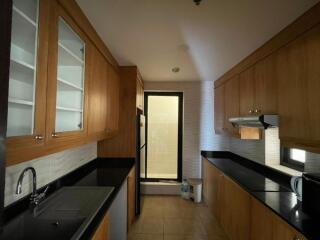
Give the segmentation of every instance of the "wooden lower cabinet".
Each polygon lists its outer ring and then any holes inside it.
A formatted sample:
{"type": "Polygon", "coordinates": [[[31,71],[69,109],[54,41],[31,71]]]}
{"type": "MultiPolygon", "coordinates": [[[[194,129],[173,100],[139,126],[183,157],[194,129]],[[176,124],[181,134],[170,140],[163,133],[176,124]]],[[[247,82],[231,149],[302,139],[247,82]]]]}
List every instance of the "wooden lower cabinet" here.
{"type": "Polygon", "coordinates": [[[109,234],[109,230],[110,216],[107,212],[103,219],[96,231],[91,239],[92,240],[110,240],[109,234]]]}
{"type": "Polygon", "coordinates": [[[127,195],[128,200],[127,202],[128,206],[127,218],[127,227],[128,231],[129,231],[135,219],[135,204],[136,191],[135,187],[136,183],[136,177],[135,167],[133,167],[130,172],[127,179],[128,183],[127,191],[128,197],[127,195]]]}
{"type": "Polygon", "coordinates": [[[224,176],[221,184],[222,190],[222,202],[220,205],[220,216],[218,218],[222,226],[230,240],[248,240],[250,235],[250,208],[251,210],[250,201],[250,195],[245,191],[238,185],[228,178],[229,177],[224,176]]]}
{"type": "Polygon", "coordinates": [[[287,223],[265,206],[257,200],[252,197],[251,200],[251,224],[250,239],[253,240],[305,240],[307,239],[303,236],[287,223]]]}
{"type": "Polygon", "coordinates": [[[236,183],[224,174],[207,160],[203,159],[202,167],[203,165],[203,193],[204,201],[213,212],[216,218],[221,225],[230,240],[307,240],[306,238],[278,216],[243,189],[236,183]]]}
{"type": "Polygon", "coordinates": [[[250,239],[253,240],[271,240],[272,238],[272,213],[269,209],[253,198],[251,200],[251,224],[250,239]]]}

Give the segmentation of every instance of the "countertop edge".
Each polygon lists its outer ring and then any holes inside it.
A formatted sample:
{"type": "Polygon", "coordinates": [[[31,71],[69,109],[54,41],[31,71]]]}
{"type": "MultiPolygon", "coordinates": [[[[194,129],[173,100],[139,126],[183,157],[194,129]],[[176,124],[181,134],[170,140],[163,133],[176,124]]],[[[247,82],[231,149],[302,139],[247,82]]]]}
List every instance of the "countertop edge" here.
{"type": "MultiPolygon", "coordinates": [[[[229,156],[230,152],[224,151],[220,151],[214,152],[213,150],[213,152],[218,154],[214,156],[209,156],[205,153],[209,151],[201,151],[201,156],[206,159],[209,163],[213,165],[222,172],[229,178],[238,185],[252,197],[256,200],[261,203],[284,221],[289,225],[299,232],[301,234],[309,239],[311,238],[307,236],[310,234],[307,234],[302,230],[278,212],[269,205],[264,201],[263,201],[257,196],[253,193],[258,193],[258,191],[252,191],[239,182],[231,176],[223,171],[222,169],[211,161],[210,162],[209,158],[223,158],[228,159],[231,161],[235,161],[229,156]]],[[[249,167],[245,166],[243,166],[249,169],[251,169],[249,167]]],[[[236,163],[240,163],[237,160],[236,163]]],[[[251,160],[246,159],[250,162],[251,160]]],[[[280,185],[281,183],[276,182],[280,185]]],[[[265,191],[268,192],[272,192],[270,191],[265,191]]]]}
{"type": "Polygon", "coordinates": [[[96,214],[81,236],[79,236],[79,239],[91,239],[98,228],[106,213],[107,214],[108,212],[110,207],[114,201],[117,195],[127,179],[129,174],[134,167],[135,165],[134,163],[128,170],[126,175],[122,180],[120,185],[115,187],[113,191],[106,201],[102,204],[104,205],[98,209],[96,214]]]}

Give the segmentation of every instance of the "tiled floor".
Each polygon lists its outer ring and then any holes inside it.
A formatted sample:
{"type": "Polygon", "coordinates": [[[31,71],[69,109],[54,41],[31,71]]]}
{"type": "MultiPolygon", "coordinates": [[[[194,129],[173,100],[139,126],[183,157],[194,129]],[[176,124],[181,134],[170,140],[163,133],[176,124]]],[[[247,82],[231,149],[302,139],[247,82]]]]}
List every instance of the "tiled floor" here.
{"type": "Polygon", "coordinates": [[[128,240],[228,240],[224,232],[221,228],[219,224],[213,216],[208,208],[203,204],[196,204],[176,196],[145,196],[143,199],[143,204],[142,213],[133,226],[129,234],[128,240]]]}

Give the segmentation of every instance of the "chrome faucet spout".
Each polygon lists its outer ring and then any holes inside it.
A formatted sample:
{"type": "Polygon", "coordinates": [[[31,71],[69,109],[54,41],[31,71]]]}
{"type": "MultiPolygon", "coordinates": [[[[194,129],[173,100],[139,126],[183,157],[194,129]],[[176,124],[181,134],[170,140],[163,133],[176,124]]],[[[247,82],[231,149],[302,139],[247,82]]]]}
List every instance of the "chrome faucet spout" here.
{"type": "Polygon", "coordinates": [[[35,169],[32,167],[26,167],[21,173],[18,180],[16,188],[16,194],[21,194],[22,190],[22,184],[24,176],[27,171],[31,171],[33,179],[32,182],[33,183],[32,196],[36,196],[37,195],[36,191],[37,189],[37,178],[35,169]]]}
{"type": "Polygon", "coordinates": [[[16,188],[16,194],[21,194],[22,192],[22,184],[24,176],[27,171],[31,171],[32,175],[32,182],[33,186],[32,193],[30,199],[30,203],[32,207],[34,207],[38,205],[41,200],[45,198],[49,186],[47,186],[45,190],[40,194],[37,193],[37,177],[35,169],[32,167],[26,167],[21,173],[18,180],[16,188]]]}

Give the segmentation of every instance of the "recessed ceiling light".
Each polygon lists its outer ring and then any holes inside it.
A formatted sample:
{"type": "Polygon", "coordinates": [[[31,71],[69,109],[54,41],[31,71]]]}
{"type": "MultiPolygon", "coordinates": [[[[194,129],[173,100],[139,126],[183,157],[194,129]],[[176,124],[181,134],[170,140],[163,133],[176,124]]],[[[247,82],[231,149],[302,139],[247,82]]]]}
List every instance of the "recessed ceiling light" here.
{"type": "Polygon", "coordinates": [[[179,67],[176,67],[172,68],[172,70],[173,73],[177,73],[181,70],[180,69],[179,67]]]}
{"type": "Polygon", "coordinates": [[[193,0],[196,5],[199,6],[201,1],[203,0],[193,0]]]}

